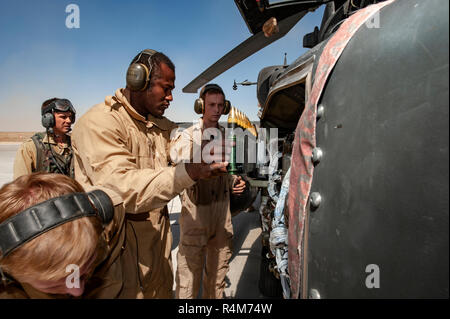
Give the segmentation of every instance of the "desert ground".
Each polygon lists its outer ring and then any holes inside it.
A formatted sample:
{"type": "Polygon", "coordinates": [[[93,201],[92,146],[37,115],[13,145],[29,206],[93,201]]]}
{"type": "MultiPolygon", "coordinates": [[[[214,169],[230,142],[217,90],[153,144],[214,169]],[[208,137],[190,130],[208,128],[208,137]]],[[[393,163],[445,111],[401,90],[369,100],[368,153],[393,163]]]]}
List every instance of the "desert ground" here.
{"type": "Polygon", "coordinates": [[[0,143],[5,143],[3,144],[10,143],[20,143],[24,141],[29,138],[37,132],[0,132],[0,143]]]}

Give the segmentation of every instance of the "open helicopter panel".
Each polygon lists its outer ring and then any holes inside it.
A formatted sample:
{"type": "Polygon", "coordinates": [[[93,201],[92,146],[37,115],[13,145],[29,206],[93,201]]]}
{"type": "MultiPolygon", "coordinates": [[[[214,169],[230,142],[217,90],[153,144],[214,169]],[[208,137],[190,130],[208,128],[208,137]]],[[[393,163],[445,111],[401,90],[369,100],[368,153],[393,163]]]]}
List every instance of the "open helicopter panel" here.
{"type": "Polygon", "coordinates": [[[256,34],[261,31],[264,24],[267,20],[273,17],[280,21],[298,12],[305,12],[316,8],[324,3],[329,2],[324,0],[308,0],[286,1],[260,0],[261,1],[247,0],[234,0],[249,30],[252,34],[256,34]]]}

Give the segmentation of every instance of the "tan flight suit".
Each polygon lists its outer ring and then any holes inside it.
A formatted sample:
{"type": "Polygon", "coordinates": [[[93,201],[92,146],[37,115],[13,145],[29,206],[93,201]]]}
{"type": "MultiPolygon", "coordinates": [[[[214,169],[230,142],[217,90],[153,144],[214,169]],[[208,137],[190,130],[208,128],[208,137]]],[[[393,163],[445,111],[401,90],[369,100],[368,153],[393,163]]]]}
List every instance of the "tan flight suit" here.
{"type": "MultiPolygon", "coordinates": [[[[125,244],[124,217],[125,215],[123,206],[120,203],[122,198],[110,190],[98,186],[85,188],[86,192],[96,189],[101,189],[109,194],[115,207],[115,214],[112,222],[104,229],[97,248],[97,259],[94,264],[95,269],[90,277],[87,281],[83,295],[77,298],[105,298],[109,299],[123,297],[124,283],[122,265],[123,245],[125,244]]],[[[58,295],[45,293],[36,289],[30,285],[25,283],[21,283],[14,281],[8,281],[6,285],[0,282],[0,299],[51,299],[76,298],[68,295],[58,295]]]]}
{"type": "MultiPolygon", "coordinates": [[[[182,211],[179,219],[180,231],[180,241],[177,256],[176,287],[176,298],[188,299],[197,298],[203,273],[202,298],[209,299],[222,299],[225,286],[225,278],[229,268],[229,263],[232,253],[232,243],[233,229],[231,221],[230,204],[230,194],[233,178],[229,175],[225,175],[214,178],[199,181],[181,194],[182,211]]],[[[172,148],[172,154],[178,154],[177,161],[186,160],[185,156],[189,155],[192,160],[193,152],[193,144],[196,137],[201,137],[202,119],[198,123],[183,131],[176,143],[172,148]],[[190,152],[185,153],[186,148],[192,149],[190,152]]],[[[198,146],[202,142],[196,142],[198,146]]]]}
{"type": "MultiPolygon", "coordinates": [[[[34,143],[30,137],[20,146],[18,150],[14,161],[13,172],[13,178],[15,179],[23,175],[27,175],[33,172],[37,171],[37,152],[36,147],[34,143]]],[[[70,146],[66,143],[59,144],[54,141],[53,137],[46,134],[42,141],[47,147],[47,142],[49,142],[51,146],[54,153],[66,158],[70,155],[70,146]]]]}
{"type": "Polygon", "coordinates": [[[117,222],[125,228],[115,236],[125,236],[120,239],[122,251],[119,255],[121,260],[119,270],[115,270],[112,281],[122,280],[122,288],[117,298],[172,298],[173,277],[171,258],[172,234],[170,228],[168,210],[166,204],[184,189],[195,183],[187,173],[184,164],[169,166],[170,131],[177,126],[166,118],[158,119],[150,115],[146,119],[134,110],[122,93],[122,89],[118,89],[114,96],[107,96],[104,102],[93,107],[76,122],[72,135],[72,145],[74,152],[75,178],[84,187],[100,185],[120,196],[126,214],[122,218],[118,215],[117,222]]]}

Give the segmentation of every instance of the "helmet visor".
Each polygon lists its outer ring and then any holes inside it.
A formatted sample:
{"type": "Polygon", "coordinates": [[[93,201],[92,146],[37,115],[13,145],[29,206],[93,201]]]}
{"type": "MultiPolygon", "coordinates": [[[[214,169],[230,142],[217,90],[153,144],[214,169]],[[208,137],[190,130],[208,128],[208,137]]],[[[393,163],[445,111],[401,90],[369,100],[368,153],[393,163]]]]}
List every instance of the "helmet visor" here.
{"type": "Polygon", "coordinates": [[[54,111],[65,112],[69,111],[75,114],[76,112],[72,104],[69,100],[65,99],[60,99],[54,102],[54,111]]]}
{"type": "Polygon", "coordinates": [[[76,112],[71,102],[67,99],[59,99],[55,101],[54,101],[47,106],[42,110],[42,116],[46,113],[55,112],[53,111],[60,112],[65,112],[69,111],[75,115],[77,113],[76,112]]]}

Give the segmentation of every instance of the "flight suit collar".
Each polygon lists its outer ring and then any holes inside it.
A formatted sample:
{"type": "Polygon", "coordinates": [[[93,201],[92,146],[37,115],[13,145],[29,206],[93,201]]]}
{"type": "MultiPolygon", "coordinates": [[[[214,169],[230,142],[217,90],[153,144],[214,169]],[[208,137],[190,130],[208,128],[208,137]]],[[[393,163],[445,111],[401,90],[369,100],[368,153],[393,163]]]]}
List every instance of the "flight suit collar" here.
{"type": "Polygon", "coordinates": [[[194,124],[193,129],[194,131],[198,130],[202,130],[203,128],[203,119],[201,118],[199,118],[197,122],[197,123],[194,124]]]}
{"type": "MultiPolygon", "coordinates": [[[[53,145],[57,145],[56,141],[54,139],[53,135],[45,134],[44,138],[42,140],[44,144],[49,143],[53,145]]],[[[66,142],[60,144],[60,147],[65,148],[69,147],[68,146],[68,143],[66,142]]],[[[71,137],[69,136],[65,137],[67,138],[67,139],[71,137]]]]}
{"type": "MultiPolygon", "coordinates": [[[[196,130],[203,130],[203,118],[199,118],[197,123],[194,125],[193,129],[196,130]]],[[[221,126],[219,122],[218,124],[218,128],[222,131],[226,130],[225,129],[222,125],[221,126]]]]}
{"type": "Polygon", "coordinates": [[[147,127],[150,128],[154,126],[158,127],[160,129],[165,131],[170,130],[170,129],[172,126],[171,122],[165,117],[159,118],[154,117],[153,115],[149,114],[147,117],[147,127]]]}
{"type": "MultiPolygon", "coordinates": [[[[141,122],[147,123],[145,122],[147,122],[144,116],[143,116],[136,111],[131,105],[123,93],[123,88],[118,88],[115,93],[115,97],[120,104],[123,105],[126,110],[131,117],[141,122]]],[[[106,102],[107,104],[111,104],[111,102],[107,101],[106,102]]]]}
{"type": "MultiPolygon", "coordinates": [[[[155,126],[162,130],[169,130],[172,126],[170,121],[165,117],[157,118],[150,114],[147,117],[147,119],[136,111],[131,105],[123,93],[123,89],[121,88],[116,91],[115,96],[118,102],[122,104],[125,108],[131,117],[141,122],[145,123],[147,128],[151,128],[155,126]]],[[[112,104],[107,101],[106,102],[108,104],[112,104]]]]}

